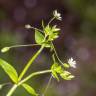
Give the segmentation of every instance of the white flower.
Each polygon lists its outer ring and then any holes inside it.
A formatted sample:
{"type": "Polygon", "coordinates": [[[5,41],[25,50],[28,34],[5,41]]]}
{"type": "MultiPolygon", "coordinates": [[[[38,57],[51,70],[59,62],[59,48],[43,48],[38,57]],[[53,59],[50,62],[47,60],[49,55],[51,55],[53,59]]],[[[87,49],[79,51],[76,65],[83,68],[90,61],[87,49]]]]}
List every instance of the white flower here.
{"type": "Polygon", "coordinates": [[[54,17],[55,17],[59,20],[62,20],[61,14],[57,12],[57,11],[56,9],[53,13],[54,17]]]}
{"type": "Polygon", "coordinates": [[[73,58],[70,58],[68,61],[69,65],[74,68],[76,68],[76,61],[73,60],[73,58]]]}

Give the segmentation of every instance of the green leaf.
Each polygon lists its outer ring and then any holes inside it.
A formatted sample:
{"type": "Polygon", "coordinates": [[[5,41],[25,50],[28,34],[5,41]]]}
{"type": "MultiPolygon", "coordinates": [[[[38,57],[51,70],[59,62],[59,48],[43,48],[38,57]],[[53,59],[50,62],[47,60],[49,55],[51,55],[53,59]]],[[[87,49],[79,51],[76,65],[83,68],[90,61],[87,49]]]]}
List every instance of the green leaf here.
{"type": "Polygon", "coordinates": [[[22,85],[29,94],[36,96],[38,96],[38,95],[32,87],[25,83],[22,84],[22,85]]]}
{"type": "Polygon", "coordinates": [[[4,53],[10,50],[10,47],[5,47],[1,49],[1,52],[4,53]]]}
{"type": "Polygon", "coordinates": [[[16,83],[18,82],[18,75],[16,71],[13,66],[9,64],[5,61],[2,59],[0,59],[0,65],[4,70],[13,82],[16,83]]]}
{"type": "Polygon", "coordinates": [[[37,30],[35,30],[35,40],[37,44],[41,44],[43,42],[44,38],[43,34],[41,33],[37,30]]]}

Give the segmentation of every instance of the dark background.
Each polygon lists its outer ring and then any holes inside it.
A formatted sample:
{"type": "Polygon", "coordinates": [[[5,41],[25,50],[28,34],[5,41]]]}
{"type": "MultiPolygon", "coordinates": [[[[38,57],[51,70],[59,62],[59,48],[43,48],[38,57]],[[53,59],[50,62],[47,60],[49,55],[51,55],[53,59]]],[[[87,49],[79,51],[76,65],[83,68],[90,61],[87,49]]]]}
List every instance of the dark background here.
{"type": "MultiPolygon", "coordinates": [[[[6,46],[9,46],[19,44],[30,44],[35,42],[34,39],[34,30],[28,30],[24,28],[25,23],[26,24],[30,24],[38,28],[41,28],[41,23],[42,19],[46,22],[46,25],[52,16],[52,12],[56,9],[62,14],[62,21],[55,22],[52,24],[56,23],[61,29],[60,37],[54,42],[57,51],[62,61],[67,61],[69,57],[73,57],[77,62],[77,68],[71,70],[74,75],[76,76],[74,80],[69,81],[65,81],[61,80],[62,81],[58,83],[56,80],[52,79],[52,81],[46,94],[46,96],[96,96],[96,41],[96,0],[0,0],[0,49],[6,46]]],[[[18,73],[20,73],[29,59],[39,48],[39,47],[29,47],[25,48],[15,48],[6,53],[0,53],[0,58],[2,58],[9,62],[11,64],[17,69],[18,73]]],[[[38,70],[48,69],[52,63],[49,51],[49,49],[44,49],[44,50],[35,61],[34,63],[28,71],[28,73],[38,70]]],[[[41,94],[45,88],[47,83],[50,76],[50,75],[46,74],[46,75],[37,76],[29,81],[28,83],[31,85],[41,94]]],[[[8,77],[0,67],[0,83],[3,83],[10,82],[10,80],[8,77]]],[[[22,88],[18,88],[14,94],[13,96],[31,96],[22,88]]],[[[0,96],[5,96],[5,95],[11,86],[11,85],[7,86],[6,84],[0,91],[0,96]]]]}

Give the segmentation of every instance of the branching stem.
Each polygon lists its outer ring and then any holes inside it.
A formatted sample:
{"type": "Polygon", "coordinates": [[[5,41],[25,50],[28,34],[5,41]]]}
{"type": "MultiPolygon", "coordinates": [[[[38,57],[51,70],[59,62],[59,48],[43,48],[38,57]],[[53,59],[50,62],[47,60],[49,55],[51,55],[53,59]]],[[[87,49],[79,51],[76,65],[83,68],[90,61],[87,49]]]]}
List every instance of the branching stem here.
{"type": "Polygon", "coordinates": [[[6,96],[12,96],[13,92],[15,91],[17,87],[21,85],[27,81],[31,78],[37,75],[48,73],[52,72],[50,71],[52,70],[45,70],[41,71],[35,72],[29,75],[18,83],[17,85],[15,84],[14,84],[7,94],[6,96]]]}

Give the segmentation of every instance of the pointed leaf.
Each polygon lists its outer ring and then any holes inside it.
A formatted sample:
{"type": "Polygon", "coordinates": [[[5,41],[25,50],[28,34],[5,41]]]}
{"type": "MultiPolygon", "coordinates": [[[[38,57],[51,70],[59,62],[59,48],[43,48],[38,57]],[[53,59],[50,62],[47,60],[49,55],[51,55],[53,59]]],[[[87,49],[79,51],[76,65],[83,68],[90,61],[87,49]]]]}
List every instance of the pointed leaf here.
{"type": "Polygon", "coordinates": [[[18,82],[18,75],[15,69],[12,65],[8,64],[7,62],[2,59],[0,59],[0,65],[4,70],[13,82],[16,83],[18,82]]]}
{"type": "Polygon", "coordinates": [[[43,34],[41,33],[37,30],[35,30],[35,40],[37,44],[41,44],[43,42],[44,38],[43,34]]]}
{"type": "Polygon", "coordinates": [[[32,87],[25,83],[22,84],[22,85],[29,94],[36,96],[38,96],[38,95],[32,87]]]}
{"type": "Polygon", "coordinates": [[[69,64],[65,63],[62,65],[66,68],[69,68],[71,66],[69,64]]]}

